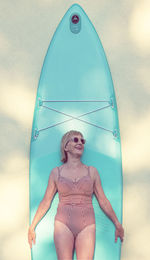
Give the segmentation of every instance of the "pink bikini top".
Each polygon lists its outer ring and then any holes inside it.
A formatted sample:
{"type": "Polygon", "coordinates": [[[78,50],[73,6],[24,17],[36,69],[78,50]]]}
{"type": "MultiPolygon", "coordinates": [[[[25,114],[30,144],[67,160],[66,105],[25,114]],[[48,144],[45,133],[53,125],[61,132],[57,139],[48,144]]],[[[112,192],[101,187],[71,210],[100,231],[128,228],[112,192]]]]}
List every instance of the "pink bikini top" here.
{"type": "Polygon", "coordinates": [[[80,178],[79,180],[75,181],[72,180],[68,178],[64,177],[60,175],[60,170],[58,166],[58,179],[57,183],[58,189],[59,198],[59,202],[67,204],[79,204],[86,203],[90,204],[92,203],[93,185],[93,181],[90,175],[90,171],[88,166],[88,174],[80,178]]]}

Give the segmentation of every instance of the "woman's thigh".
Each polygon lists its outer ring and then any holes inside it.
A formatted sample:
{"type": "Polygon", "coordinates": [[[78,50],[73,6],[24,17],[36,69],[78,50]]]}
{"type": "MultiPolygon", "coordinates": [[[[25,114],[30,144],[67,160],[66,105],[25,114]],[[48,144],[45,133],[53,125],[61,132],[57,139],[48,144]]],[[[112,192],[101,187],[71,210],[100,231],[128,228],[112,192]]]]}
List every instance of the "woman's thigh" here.
{"type": "Polygon", "coordinates": [[[86,226],[77,236],[75,242],[75,246],[77,258],[77,260],[85,259],[88,260],[93,260],[95,245],[95,236],[96,228],[95,224],[93,224],[86,226]]]}
{"type": "Polygon", "coordinates": [[[54,227],[54,240],[57,256],[58,260],[72,260],[73,249],[74,247],[74,237],[72,233],[68,227],[63,223],[57,220],[55,220],[54,227]]]}

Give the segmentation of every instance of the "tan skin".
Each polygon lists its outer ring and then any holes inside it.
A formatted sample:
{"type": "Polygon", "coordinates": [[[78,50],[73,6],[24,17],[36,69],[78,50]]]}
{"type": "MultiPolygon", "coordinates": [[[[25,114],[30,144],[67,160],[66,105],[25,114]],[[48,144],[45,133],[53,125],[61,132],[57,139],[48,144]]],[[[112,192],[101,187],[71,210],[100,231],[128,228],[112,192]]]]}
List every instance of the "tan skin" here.
{"type": "MultiPolygon", "coordinates": [[[[75,240],[73,235],[66,225],[59,221],[55,219],[54,228],[54,240],[56,248],[57,256],[59,260],[71,260],[74,246],[76,250],[77,260],[81,259],[85,259],[92,260],[94,255],[95,243],[95,224],[92,224],[83,229],[77,236],[75,240]],[[68,245],[66,248],[66,244],[68,245]]],[[[59,168],[63,168],[60,174],[65,177],[73,180],[77,180],[81,178],[87,174],[87,166],[81,162],[81,157],[84,150],[84,146],[80,139],[83,138],[79,135],[74,135],[71,137],[78,137],[79,139],[78,143],[74,143],[72,139],[69,141],[65,149],[67,153],[68,159],[66,163],[59,168]]],[[[96,196],[100,206],[105,213],[111,219],[115,226],[115,241],[116,243],[119,237],[122,243],[123,242],[124,230],[121,224],[118,220],[116,215],[112,208],[110,203],[106,197],[102,188],[100,177],[98,172],[96,168],[90,165],[90,173],[93,180],[94,188],[94,192],[96,196]]],[[[32,247],[32,240],[35,245],[36,236],[35,233],[35,228],[38,223],[43,216],[49,208],[52,200],[54,196],[57,191],[57,184],[58,172],[57,168],[54,168],[51,173],[49,179],[48,185],[43,199],[40,204],[30,227],[28,231],[28,241],[31,249],[32,247]]]]}

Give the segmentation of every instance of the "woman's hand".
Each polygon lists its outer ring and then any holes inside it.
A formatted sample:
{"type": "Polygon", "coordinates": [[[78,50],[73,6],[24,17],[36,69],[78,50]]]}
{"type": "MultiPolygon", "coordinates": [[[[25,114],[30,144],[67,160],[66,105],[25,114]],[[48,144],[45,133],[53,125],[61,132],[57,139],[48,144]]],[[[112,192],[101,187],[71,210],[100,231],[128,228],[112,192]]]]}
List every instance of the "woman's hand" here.
{"type": "Polygon", "coordinates": [[[119,222],[116,226],[115,235],[115,241],[116,243],[119,236],[122,243],[123,242],[124,234],[124,230],[121,224],[119,222]]]}
{"type": "Polygon", "coordinates": [[[34,229],[34,227],[33,229],[31,225],[28,230],[28,242],[30,246],[31,249],[32,247],[32,239],[34,244],[35,244],[36,235],[34,229]]]}

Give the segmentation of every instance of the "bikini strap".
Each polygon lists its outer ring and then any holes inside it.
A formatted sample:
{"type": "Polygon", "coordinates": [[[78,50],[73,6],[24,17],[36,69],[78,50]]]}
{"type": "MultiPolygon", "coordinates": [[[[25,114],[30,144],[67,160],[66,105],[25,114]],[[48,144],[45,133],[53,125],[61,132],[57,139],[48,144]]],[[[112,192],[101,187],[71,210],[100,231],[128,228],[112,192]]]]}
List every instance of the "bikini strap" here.
{"type": "Polygon", "coordinates": [[[62,169],[64,166],[62,166],[61,170],[60,167],[56,167],[58,168],[58,177],[62,176],[60,174],[60,173],[62,169]]]}
{"type": "Polygon", "coordinates": [[[58,171],[58,179],[60,176],[60,171],[59,167],[57,167],[58,171]]]}
{"type": "Polygon", "coordinates": [[[88,166],[88,174],[90,177],[90,166],[88,166]]]}

